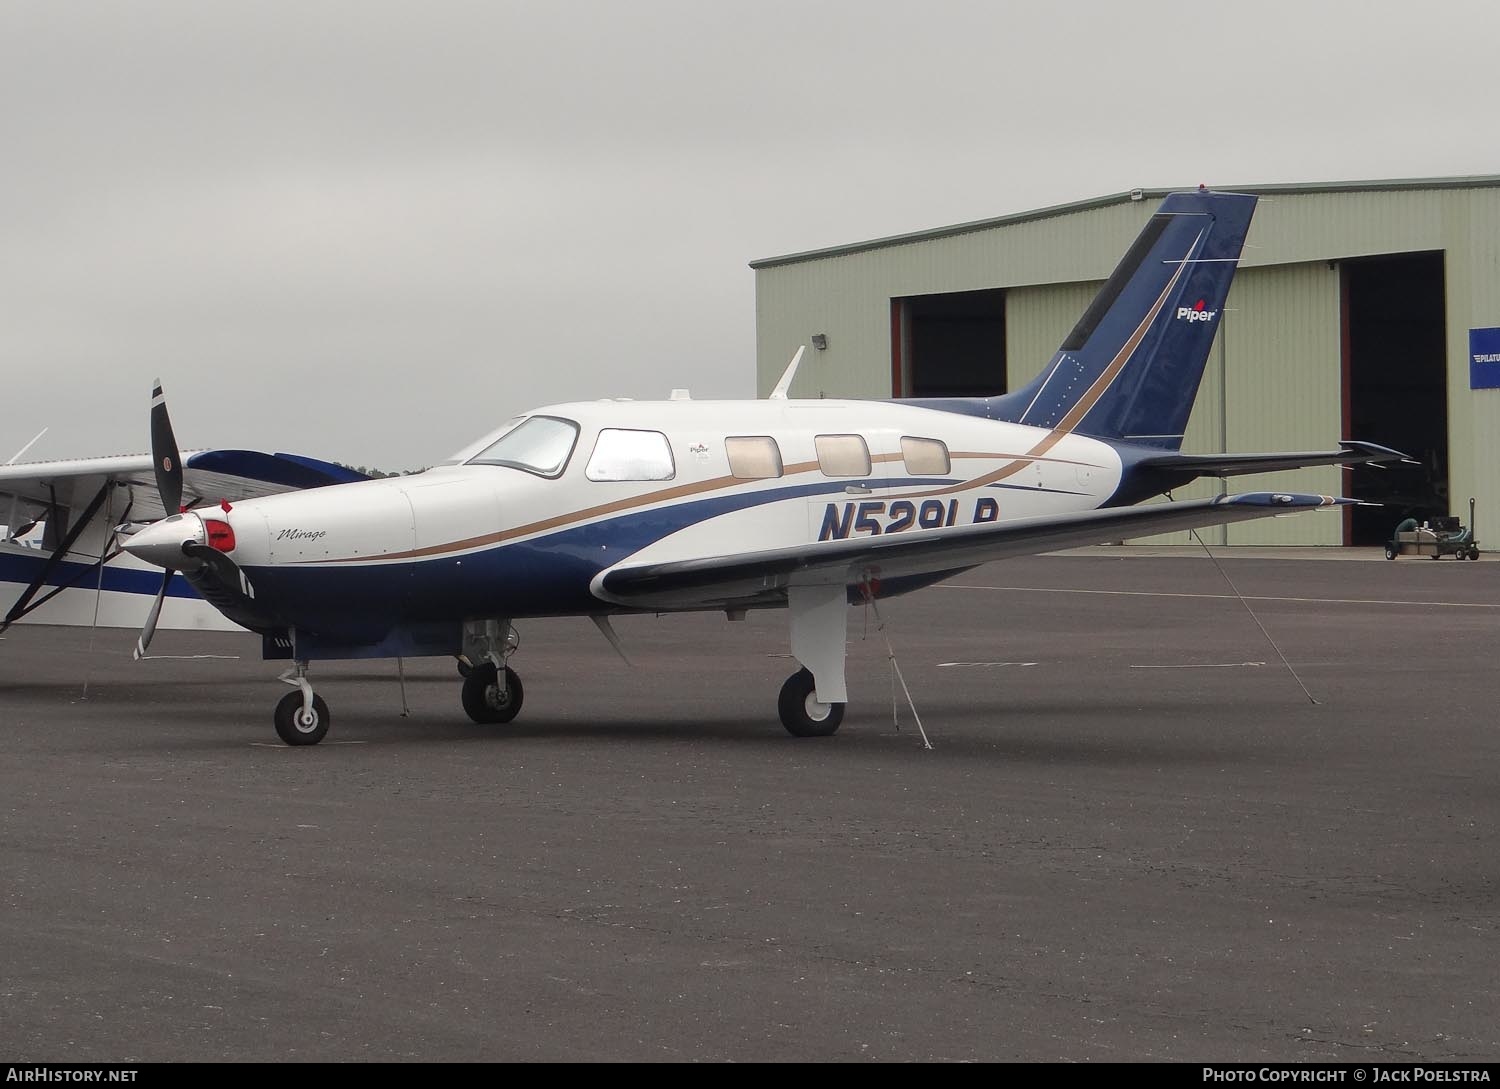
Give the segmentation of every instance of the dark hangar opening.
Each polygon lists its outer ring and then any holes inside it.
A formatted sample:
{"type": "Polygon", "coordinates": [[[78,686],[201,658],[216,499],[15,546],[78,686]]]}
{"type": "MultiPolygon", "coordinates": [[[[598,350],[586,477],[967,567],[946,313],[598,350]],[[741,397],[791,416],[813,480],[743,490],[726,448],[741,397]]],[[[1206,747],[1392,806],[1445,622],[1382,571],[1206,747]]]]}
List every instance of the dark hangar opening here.
{"type": "Polygon", "coordinates": [[[1408,517],[1423,519],[1449,513],[1468,515],[1449,496],[1444,254],[1437,252],[1346,261],[1341,265],[1345,435],[1393,447],[1407,453],[1419,465],[1394,465],[1384,471],[1356,469],[1347,474],[1348,494],[1383,506],[1352,508],[1345,541],[1352,545],[1379,545],[1390,539],[1396,524],[1408,517]]]}
{"type": "Polygon", "coordinates": [[[892,299],[893,397],[946,397],[995,395],[1006,391],[1006,357],[1005,290],[989,289],[892,299]]]}

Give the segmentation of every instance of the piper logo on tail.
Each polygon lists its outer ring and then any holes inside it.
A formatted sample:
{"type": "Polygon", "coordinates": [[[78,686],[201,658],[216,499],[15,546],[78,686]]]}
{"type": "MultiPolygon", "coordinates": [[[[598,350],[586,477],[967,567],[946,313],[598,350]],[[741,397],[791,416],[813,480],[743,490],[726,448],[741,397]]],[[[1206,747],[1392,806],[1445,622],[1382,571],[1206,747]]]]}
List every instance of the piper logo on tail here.
{"type": "Polygon", "coordinates": [[[1205,309],[1205,300],[1199,299],[1196,304],[1191,307],[1179,307],[1176,312],[1176,319],[1191,322],[1211,322],[1217,317],[1218,311],[1205,309]]]}

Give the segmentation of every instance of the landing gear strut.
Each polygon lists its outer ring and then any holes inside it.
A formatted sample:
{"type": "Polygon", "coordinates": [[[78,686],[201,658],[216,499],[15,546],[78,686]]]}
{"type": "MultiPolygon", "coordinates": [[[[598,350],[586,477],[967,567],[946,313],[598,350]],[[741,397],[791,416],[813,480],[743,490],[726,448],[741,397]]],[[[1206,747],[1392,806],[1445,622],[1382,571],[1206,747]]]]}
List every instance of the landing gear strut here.
{"type": "Polygon", "coordinates": [[[326,734],[331,724],[331,715],[325,701],[314,693],[306,677],[307,661],[298,661],[278,679],[298,689],[285,695],[277,704],[274,714],[274,723],[277,734],[286,744],[296,746],[318,744],[326,734]]]}
{"type": "Polygon", "coordinates": [[[792,654],[803,667],[786,681],[779,694],[778,709],[783,724],[790,734],[800,737],[827,737],[837,730],[843,718],[847,697],[845,674],[847,619],[848,608],[845,584],[841,581],[834,584],[792,585],[788,591],[789,632],[792,654]]]}

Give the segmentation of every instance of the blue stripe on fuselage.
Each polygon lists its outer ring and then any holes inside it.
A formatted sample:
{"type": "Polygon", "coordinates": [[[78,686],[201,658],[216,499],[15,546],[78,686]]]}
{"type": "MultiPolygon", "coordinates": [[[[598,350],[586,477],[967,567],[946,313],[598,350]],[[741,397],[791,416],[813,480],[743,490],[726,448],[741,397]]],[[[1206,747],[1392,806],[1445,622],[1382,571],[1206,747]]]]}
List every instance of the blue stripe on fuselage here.
{"type": "MultiPolygon", "coordinates": [[[[597,609],[603,604],[589,592],[591,581],[601,571],[687,526],[756,506],[821,495],[844,495],[850,480],[829,480],[762,491],[740,492],[638,511],[534,538],[478,551],[401,563],[256,567],[245,569],[262,605],[271,604],[289,626],[335,633],[350,640],[379,638],[395,622],[493,616],[513,618],[578,614],[597,609]]],[[[870,498],[896,489],[949,486],[963,481],[934,478],[872,480],[870,498]]]]}

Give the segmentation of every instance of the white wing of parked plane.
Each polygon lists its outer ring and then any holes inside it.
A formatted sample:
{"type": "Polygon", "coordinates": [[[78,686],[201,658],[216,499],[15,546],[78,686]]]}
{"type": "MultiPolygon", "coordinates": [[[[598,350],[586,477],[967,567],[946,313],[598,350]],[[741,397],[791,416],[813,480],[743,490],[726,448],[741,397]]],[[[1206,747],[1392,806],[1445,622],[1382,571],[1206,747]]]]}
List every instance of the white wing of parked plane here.
{"type": "Polygon", "coordinates": [[[594,581],[595,593],[607,600],[635,608],[742,607],[784,598],[787,587],[796,584],[854,584],[946,575],[988,561],[1174,531],[1351,504],[1354,500],[1296,493],[1247,493],[1191,501],[1085,511],[1062,515],[1014,519],[920,533],[862,537],[791,548],[645,564],[622,564],[601,573],[594,581]]]}
{"type": "MultiPolygon", "coordinates": [[[[164,516],[152,454],[138,454],[0,465],[0,624],[0,632],[25,616],[44,623],[140,627],[157,596],[172,598],[163,627],[229,627],[218,612],[192,592],[184,581],[168,579],[165,589],[159,572],[121,552],[119,526],[155,522],[164,516]]],[[[234,502],[284,492],[366,479],[364,474],[338,465],[290,454],[225,449],[196,451],[184,457],[182,504],[188,507],[221,501],[234,502]]]]}
{"type": "MultiPolygon", "coordinates": [[[[164,516],[155,481],[153,457],[148,453],[0,465],[0,495],[38,513],[57,505],[70,506],[90,487],[96,491],[107,482],[130,489],[131,520],[146,523],[164,516]]],[[[183,505],[188,506],[225,499],[233,501],[315,486],[364,480],[364,474],[330,463],[283,453],[274,454],[245,450],[201,450],[185,455],[183,505]]]]}

